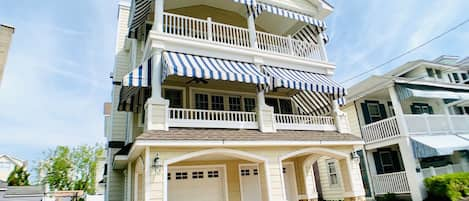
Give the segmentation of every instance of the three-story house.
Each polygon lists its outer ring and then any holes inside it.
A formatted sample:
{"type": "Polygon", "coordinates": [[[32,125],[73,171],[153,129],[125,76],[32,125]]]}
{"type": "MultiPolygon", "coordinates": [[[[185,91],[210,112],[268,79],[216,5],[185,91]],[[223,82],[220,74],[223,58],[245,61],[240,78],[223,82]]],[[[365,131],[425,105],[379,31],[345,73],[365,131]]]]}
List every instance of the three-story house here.
{"type": "Polygon", "coordinates": [[[392,193],[410,196],[415,201],[423,200],[427,194],[423,182],[424,178],[448,173],[469,171],[469,153],[469,86],[467,82],[469,75],[467,58],[461,60],[457,57],[451,56],[442,56],[434,60],[420,60],[412,61],[398,67],[383,75],[370,77],[349,88],[347,98],[348,104],[342,108],[348,115],[351,125],[352,133],[361,134],[365,142],[365,149],[369,172],[365,177],[366,183],[372,183],[374,194],[378,197],[388,193],[392,193]]]}
{"type": "Polygon", "coordinates": [[[323,0],[135,0],[119,2],[115,68],[112,74],[113,88],[112,115],[107,116],[108,160],[106,180],[106,200],[163,201],[191,200],[196,201],[280,201],[319,200],[363,200],[365,195],[361,177],[360,160],[355,152],[364,145],[360,137],[351,135],[346,115],[338,109],[347,91],[331,79],[336,67],[328,61],[325,45],[328,40],[324,18],[333,11],[333,7],[323,0]]]}

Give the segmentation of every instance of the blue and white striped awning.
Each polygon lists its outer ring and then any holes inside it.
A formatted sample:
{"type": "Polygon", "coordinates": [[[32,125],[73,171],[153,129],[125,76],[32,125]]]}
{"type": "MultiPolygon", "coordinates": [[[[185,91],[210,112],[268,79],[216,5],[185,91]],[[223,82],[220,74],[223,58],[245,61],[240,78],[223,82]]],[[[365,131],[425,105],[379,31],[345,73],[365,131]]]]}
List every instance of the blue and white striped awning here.
{"type": "Polygon", "coordinates": [[[218,80],[233,81],[256,84],[268,85],[268,78],[260,72],[254,64],[244,62],[221,59],[175,52],[163,52],[163,75],[164,79],[168,76],[172,75],[197,78],[218,80]]]}
{"type": "Polygon", "coordinates": [[[150,58],[144,62],[136,68],[131,71],[131,72],[124,76],[122,84],[125,87],[146,87],[151,86],[151,74],[152,66],[151,68],[153,58],[150,58]]]}
{"type": "Polygon", "coordinates": [[[139,27],[143,24],[144,24],[149,14],[150,13],[152,0],[132,0],[131,8],[130,13],[129,29],[129,33],[136,30],[139,27]]]}
{"type": "Polygon", "coordinates": [[[269,66],[264,66],[264,71],[273,81],[271,86],[275,88],[287,88],[307,91],[316,92],[332,95],[335,99],[340,98],[346,95],[346,89],[336,82],[331,79],[325,75],[321,74],[296,70],[269,66]]]}
{"type": "Polygon", "coordinates": [[[265,11],[273,14],[278,15],[292,19],[303,22],[319,27],[322,31],[326,29],[327,28],[326,23],[320,20],[318,20],[313,17],[294,11],[289,10],[284,8],[281,8],[276,6],[261,2],[257,2],[257,7],[261,8],[256,10],[265,11]]]}
{"type": "Polygon", "coordinates": [[[256,0],[233,0],[234,2],[244,4],[250,6],[256,6],[257,4],[256,5],[256,0]]]}
{"type": "Polygon", "coordinates": [[[320,44],[317,42],[319,42],[316,37],[317,37],[320,33],[322,37],[325,44],[326,43],[329,41],[329,38],[325,32],[326,31],[321,31],[318,27],[310,25],[306,25],[302,27],[302,28],[292,35],[292,38],[297,39],[303,41],[305,41],[316,44],[320,44]]]}

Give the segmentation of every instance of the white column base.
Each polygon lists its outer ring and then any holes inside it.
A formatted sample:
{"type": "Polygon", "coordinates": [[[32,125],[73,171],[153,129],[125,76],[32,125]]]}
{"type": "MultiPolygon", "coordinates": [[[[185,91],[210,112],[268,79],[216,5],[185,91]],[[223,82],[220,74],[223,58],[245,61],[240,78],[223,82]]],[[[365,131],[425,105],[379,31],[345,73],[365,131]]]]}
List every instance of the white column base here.
{"type": "Polygon", "coordinates": [[[275,123],[274,111],[273,107],[272,107],[265,105],[261,105],[257,112],[259,125],[259,128],[261,132],[276,132],[275,123]]]}
{"type": "Polygon", "coordinates": [[[154,130],[162,130],[166,131],[169,130],[168,120],[169,118],[169,101],[161,98],[151,98],[146,102],[145,107],[145,131],[154,130]]]}

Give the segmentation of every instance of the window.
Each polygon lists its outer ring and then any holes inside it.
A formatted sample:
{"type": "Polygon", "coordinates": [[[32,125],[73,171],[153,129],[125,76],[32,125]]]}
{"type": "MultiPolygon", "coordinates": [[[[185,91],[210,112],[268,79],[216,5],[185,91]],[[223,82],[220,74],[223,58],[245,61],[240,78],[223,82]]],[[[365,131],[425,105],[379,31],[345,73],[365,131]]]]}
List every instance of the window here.
{"type": "Polygon", "coordinates": [[[429,68],[426,68],[426,73],[427,71],[428,76],[433,78],[434,77],[434,73],[433,69],[429,68]]]}
{"type": "Polygon", "coordinates": [[[392,107],[392,102],[388,102],[388,107],[389,113],[391,117],[395,116],[395,112],[393,106],[392,107]]]}
{"type": "Polygon", "coordinates": [[[195,105],[196,109],[208,110],[208,104],[209,106],[208,99],[208,95],[206,94],[195,94],[195,105]]]}
{"type": "Polygon", "coordinates": [[[281,114],[293,114],[292,105],[291,100],[285,99],[279,99],[280,105],[280,110],[281,114]]]}
{"type": "Polygon", "coordinates": [[[382,119],[382,116],[380,111],[379,104],[377,103],[368,103],[367,105],[370,118],[371,118],[372,122],[374,122],[378,121],[382,119]]]}
{"type": "Polygon", "coordinates": [[[250,170],[248,169],[242,169],[241,172],[241,176],[249,176],[250,174],[250,170]]]}
{"type": "Polygon", "coordinates": [[[413,114],[433,114],[433,110],[432,107],[427,104],[423,103],[413,103],[411,106],[412,115],[413,114]]]}
{"type": "Polygon", "coordinates": [[[266,98],[265,101],[266,104],[273,107],[274,109],[274,113],[279,113],[280,109],[279,108],[277,99],[273,98],[266,98]]]}
{"type": "Polygon", "coordinates": [[[219,172],[217,171],[209,171],[207,172],[208,178],[218,178],[219,176],[219,172]]]}
{"type": "Polygon", "coordinates": [[[258,169],[254,169],[253,171],[253,175],[258,175],[258,169]]]}
{"type": "Polygon", "coordinates": [[[186,172],[176,172],[176,180],[184,180],[188,178],[188,173],[186,172]]]}
{"type": "Polygon", "coordinates": [[[254,98],[244,98],[244,103],[245,111],[248,112],[254,112],[256,107],[256,102],[254,98]]]}
{"type": "Polygon", "coordinates": [[[464,73],[461,73],[462,79],[463,81],[468,79],[468,74],[464,73]]]}
{"type": "Polygon", "coordinates": [[[171,173],[168,173],[167,176],[167,180],[171,180],[171,173]]]}
{"type": "Polygon", "coordinates": [[[274,113],[287,114],[292,114],[293,112],[293,110],[291,100],[287,99],[270,98],[266,98],[265,100],[266,104],[273,107],[274,109],[274,113]]]}
{"type": "Polygon", "coordinates": [[[169,100],[170,104],[170,108],[183,108],[183,91],[181,90],[169,89],[165,89],[164,92],[164,98],[169,100]]]}
{"type": "Polygon", "coordinates": [[[337,185],[338,183],[338,175],[336,165],[337,164],[333,161],[328,161],[327,164],[329,176],[329,181],[330,185],[337,185]]]}
{"type": "Polygon", "coordinates": [[[211,96],[211,102],[212,100],[211,107],[212,105],[212,110],[224,110],[224,97],[222,96],[211,96]]]}
{"type": "Polygon", "coordinates": [[[204,172],[200,171],[198,172],[192,172],[192,179],[203,179],[204,177],[204,172]]]}
{"type": "Polygon", "coordinates": [[[460,83],[460,79],[458,73],[452,73],[454,80],[456,83],[460,83]]]}
{"type": "Polygon", "coordinates": [[[448,78],[451,83],[453,83],[453,80],[450,74],[448,74],[448,78]]]}
{"type": "Polygon", "coordinates": [[[241,98],[239,97],[229,97],[229,110],[232,111],[241,111],[241,98]]]}
{"type": "Polygon", "coordinates": [[[381,160],[381,163],[384,173],[387,173],[394,172],[394,167],[392,155],[390,151],[382,151],[384,152],[379,152],[381,160]]]}
{"type": "Polygon", "coordinates": [[[435,73],[437,77],[437,78],[442,79],[442,74],[441,70],[437,69],[435,69],[435,73]]]}

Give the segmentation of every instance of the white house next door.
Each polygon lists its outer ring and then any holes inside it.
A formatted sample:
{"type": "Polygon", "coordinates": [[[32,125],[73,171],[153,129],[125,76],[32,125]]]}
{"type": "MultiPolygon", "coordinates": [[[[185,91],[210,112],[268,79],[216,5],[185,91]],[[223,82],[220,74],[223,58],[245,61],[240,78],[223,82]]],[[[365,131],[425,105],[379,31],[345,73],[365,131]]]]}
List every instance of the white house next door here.
{"type": "Polygon", "coordinates": [[[170,168],[168,172],[168,201],[226,201],[225,190],[225,182],[224,167],[179,167],[177,168],[170,168]]]}
{"type": "Polygon", "coordinates": [[[241,201],[261,201],[262,199],[261,194],[262,194],[260,186],[260,179],[258,165],[240,165],[239,168],[240,174],[239,172],[240,180],[242,198],[241,201]]]}

